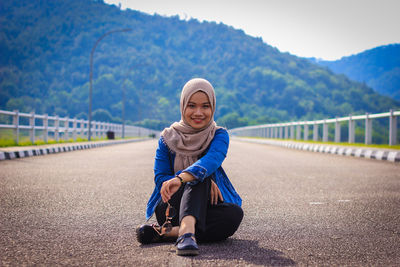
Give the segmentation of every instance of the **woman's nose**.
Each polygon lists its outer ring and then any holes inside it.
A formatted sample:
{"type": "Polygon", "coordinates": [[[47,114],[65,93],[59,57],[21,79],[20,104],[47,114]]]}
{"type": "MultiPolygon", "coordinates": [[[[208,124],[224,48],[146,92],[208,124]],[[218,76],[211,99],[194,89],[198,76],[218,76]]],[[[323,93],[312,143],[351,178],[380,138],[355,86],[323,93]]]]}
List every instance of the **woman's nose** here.
{"type": "Polygon", "coordinates": [[[201,115],[202,114],[201,111],[201,107],[200,109],[199,107],[195,109],[195,114],[197,115],[201,115]]]}

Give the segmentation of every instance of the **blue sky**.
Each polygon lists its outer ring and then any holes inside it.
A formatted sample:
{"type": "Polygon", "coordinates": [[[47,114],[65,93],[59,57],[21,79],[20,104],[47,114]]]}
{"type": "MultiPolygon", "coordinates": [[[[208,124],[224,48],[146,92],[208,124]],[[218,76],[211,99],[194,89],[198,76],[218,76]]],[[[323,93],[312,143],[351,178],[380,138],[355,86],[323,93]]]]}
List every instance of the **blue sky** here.
{"type": "Polygon", "coordinates": [[[400,0],[263,0],[204,0],[200,1],[184,0],[105,0],[106,3],[118,5],[123,9],[129,8],[151,14],[155,13],[166,16],[178,15],[183,19],[195,18],[201,21],[214,21],[223,23],[245,31],[249,35],[262,38],[264,42],[277,48],[281,51],[304,57],[313,57],[332,60],[358,53],[375,47],[392,43],[400,43],[400,17],[399,13],[400,7],[400,0]]]}

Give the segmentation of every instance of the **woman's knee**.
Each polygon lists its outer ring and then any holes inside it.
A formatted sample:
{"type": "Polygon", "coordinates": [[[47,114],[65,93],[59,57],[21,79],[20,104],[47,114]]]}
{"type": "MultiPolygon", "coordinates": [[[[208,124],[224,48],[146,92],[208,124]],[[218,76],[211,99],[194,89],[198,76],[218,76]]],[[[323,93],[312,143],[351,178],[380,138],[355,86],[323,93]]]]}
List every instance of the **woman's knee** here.
{"type": "Polygon", "coordinates": [[[232,231],[231,235],[237,230],[243,218],[244,214],[244,213],[241,207],[235,204],[227,203],[226,203],[228,206],[229,212],[226,213],[226,217],[225,217],[229,225],[231,225],[230,229],[233,229],[230,231],[232,231]]]}
{"type": "Polygon", "coordinates": [[[237,230],[238,229],[243,218],[243,211],[241,207],[237,205],[229,203],[223,203],[223,212],[217,223],[215,224],[218,229],[219,234],[219,238],[220,240],[225,239],[233,235],[237,230]]]}

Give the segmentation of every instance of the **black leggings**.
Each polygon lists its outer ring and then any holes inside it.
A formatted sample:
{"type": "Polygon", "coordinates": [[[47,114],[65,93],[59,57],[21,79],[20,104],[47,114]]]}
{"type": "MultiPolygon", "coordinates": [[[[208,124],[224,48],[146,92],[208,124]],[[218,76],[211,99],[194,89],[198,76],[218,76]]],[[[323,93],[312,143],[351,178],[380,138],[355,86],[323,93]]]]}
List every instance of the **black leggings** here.
{"type": "MultiPolygon", "coordinates": [[[[183,217],[190,215],[196,218],[195,232],[196,239],[200,242],[213,242],[223,240],[233,235],[238,228],[243,218],[243,211],[240,206],[229,203],[219,202],[215,205],[211,205],[209,195],[210,197],[211,182],[210,178],[206,178],[203,182],[200,182],[195,185],[186,184],[179,189],[172,197],[169,203],[176,209],[177,213],[172,219],[172,226],[179,226],[183,217]]],[[[165,212],[168,204],[160,201],[155,210],[156,215],[159,225],[162,225],[166,219],[165,212]]]]}

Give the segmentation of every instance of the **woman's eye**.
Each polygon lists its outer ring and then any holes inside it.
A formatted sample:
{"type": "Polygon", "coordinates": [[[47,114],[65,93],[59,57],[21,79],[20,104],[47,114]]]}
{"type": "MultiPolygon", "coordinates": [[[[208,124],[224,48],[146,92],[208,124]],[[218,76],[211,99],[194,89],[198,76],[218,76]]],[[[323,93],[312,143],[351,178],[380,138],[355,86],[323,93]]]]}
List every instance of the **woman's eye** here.
{"type": "Polygon", "coordinates": [[[193,104],[188,104],[189,109],[190,108],[194,108],[196,106],[193,104]]]}
{"type": "Polygon", "coordinates": [[[210,108],[210,105],[203,105],[203,108],[206,109],[210,108]]]}

